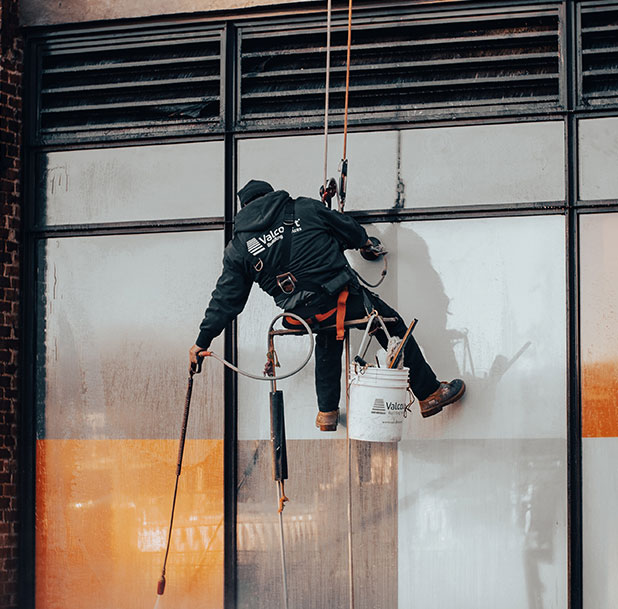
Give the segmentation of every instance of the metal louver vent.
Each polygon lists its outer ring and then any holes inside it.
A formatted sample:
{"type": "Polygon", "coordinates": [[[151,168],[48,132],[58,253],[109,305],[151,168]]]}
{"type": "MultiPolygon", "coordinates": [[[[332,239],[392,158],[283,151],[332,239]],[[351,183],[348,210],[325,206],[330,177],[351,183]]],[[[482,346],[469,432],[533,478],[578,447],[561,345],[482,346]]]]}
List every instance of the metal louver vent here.
{"type": "Polygon", "coordinates": [[[208,123],[219,124],[221,115],[220,84],[221,36],[219,30],[200,31],[120,33],[98,38],[52,40],[41,48],[39,136],[45,139],[68,138],[72,134],[93,136],[93,132],[102,133],[123,129],[128,132],[147,129],[151,131],[163,126],[168,131],[208,123]]]}
{"type": "MultiPolygon", "coordinates": [[[[405,117],[432,110],[450,114],[481,106],[536,104],[554,108],[560,104],[560,51],[559,16],[556,8],[549,7],[538,10],[500,12],[435,14],[416,17],[405,16],[377,19],[363,15],[355,19],[353,27],[350,84],[350,119],[365,113],[382,113],[386,116],[405,117]]],[[[268,27],[243,31],[241,41],[241,122],[253,124],[274,119],[316,122],[324,110],[325,53],[326,34],[324,24],[310,28],[283,31],[272,24],[268,27]]],[[[334,20],[331,57],[331,114],[342,113],[344,105],[347,23],[334,20]]]]}
{"type": "Polygon", "coordinates": [[[581,36],[582,52],[581,59],[580,102],[587,105],[614,104],[618,102],[618,3],[606,4],[591,6],[582,5],[581,12],[581,36]]]}

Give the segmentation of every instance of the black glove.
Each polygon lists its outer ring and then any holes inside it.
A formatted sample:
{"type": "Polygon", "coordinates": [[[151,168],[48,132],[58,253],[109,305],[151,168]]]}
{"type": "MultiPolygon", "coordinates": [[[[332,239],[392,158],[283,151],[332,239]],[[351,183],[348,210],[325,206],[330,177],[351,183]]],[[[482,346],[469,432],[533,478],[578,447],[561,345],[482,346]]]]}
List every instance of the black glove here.
{"type": "Polygon", "coordinates": [[[369,237],[369,241],[371,241],[371,245],[367,245],[360,248],[360,252],[362,257],[366,260],[370,261],[374,261],[378,259],[383,255],[387,254],[387,250],[383,246],[378,238],[374,237],[369,237]]]}

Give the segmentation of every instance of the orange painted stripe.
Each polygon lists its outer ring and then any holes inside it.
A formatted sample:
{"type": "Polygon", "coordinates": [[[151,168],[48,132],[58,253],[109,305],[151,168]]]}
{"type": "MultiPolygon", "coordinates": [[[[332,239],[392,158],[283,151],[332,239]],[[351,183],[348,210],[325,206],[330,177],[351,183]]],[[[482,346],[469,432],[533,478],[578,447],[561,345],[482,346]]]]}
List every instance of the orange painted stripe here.
{"type": "MultiPolygon", "coordinates": [[[[157,599],[156,588],[162,567],[175,478],[178,440],[66,440],[50,439],[37,441],[36,512],[36,605],[38,609],[50,609],[87,607],[91,609],[152,609],[157,599]]],[[[167,569],[167,587],[158,607],[194,607],[220,609],[223,603],[223,440],[187,440],[181,475],[172,542],[167,569]]]]}
{"type": "Polygon", "coordinates": [[[582,437],[618,437],[618,362],[600,362],[598,363],[584,364],[582,371],[582,437]]]}

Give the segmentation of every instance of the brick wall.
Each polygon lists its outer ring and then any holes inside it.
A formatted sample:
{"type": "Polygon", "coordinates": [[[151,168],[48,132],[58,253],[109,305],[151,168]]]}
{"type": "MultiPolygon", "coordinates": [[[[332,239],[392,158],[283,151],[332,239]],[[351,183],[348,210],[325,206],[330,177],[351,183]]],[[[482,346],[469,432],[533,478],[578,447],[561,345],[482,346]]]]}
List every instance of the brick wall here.
{"type": "Polygon", "coordinates": [[[16,609],[18,605],[17,596],[17,581],[18,559],[17,465],[18,381],[19,310],[19,256],[21,193],[20,179],[21,113],[21,77],[23,61],[23,45],[18,29],[17,8],[18,0],[0,0],[0,244],[0,455],[2,459],[0,469],[0,609],[16,609]]]}

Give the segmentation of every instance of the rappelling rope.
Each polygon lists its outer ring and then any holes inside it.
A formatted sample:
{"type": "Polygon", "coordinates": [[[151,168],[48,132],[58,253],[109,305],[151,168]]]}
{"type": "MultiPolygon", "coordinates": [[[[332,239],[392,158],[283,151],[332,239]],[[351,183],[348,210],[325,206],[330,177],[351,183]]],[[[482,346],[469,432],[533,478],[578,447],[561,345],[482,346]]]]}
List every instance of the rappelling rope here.
{"type": "Polygon", "coordinates": [[[345,106],[344,107],[344,130],[343,153],[343,160],[347,159],[347,139],[348,119],[349,97],[350,70],[351,56],[352,17],[352,0],[349,0],[348,15],[348,32],[347,47],[346,70],[345,106]]]}
{"type": "Polygon", "coordinates": [[[325,190],[328,182],[328,138],[329,116],[329,103],[330,81],[331,38],[331,24],[332,0],[328,0],[327,5],[327,33],[326,56],[326,70],[325,93],[325,106],[324,129],[324,180],[323,184],[325,190]]]}

